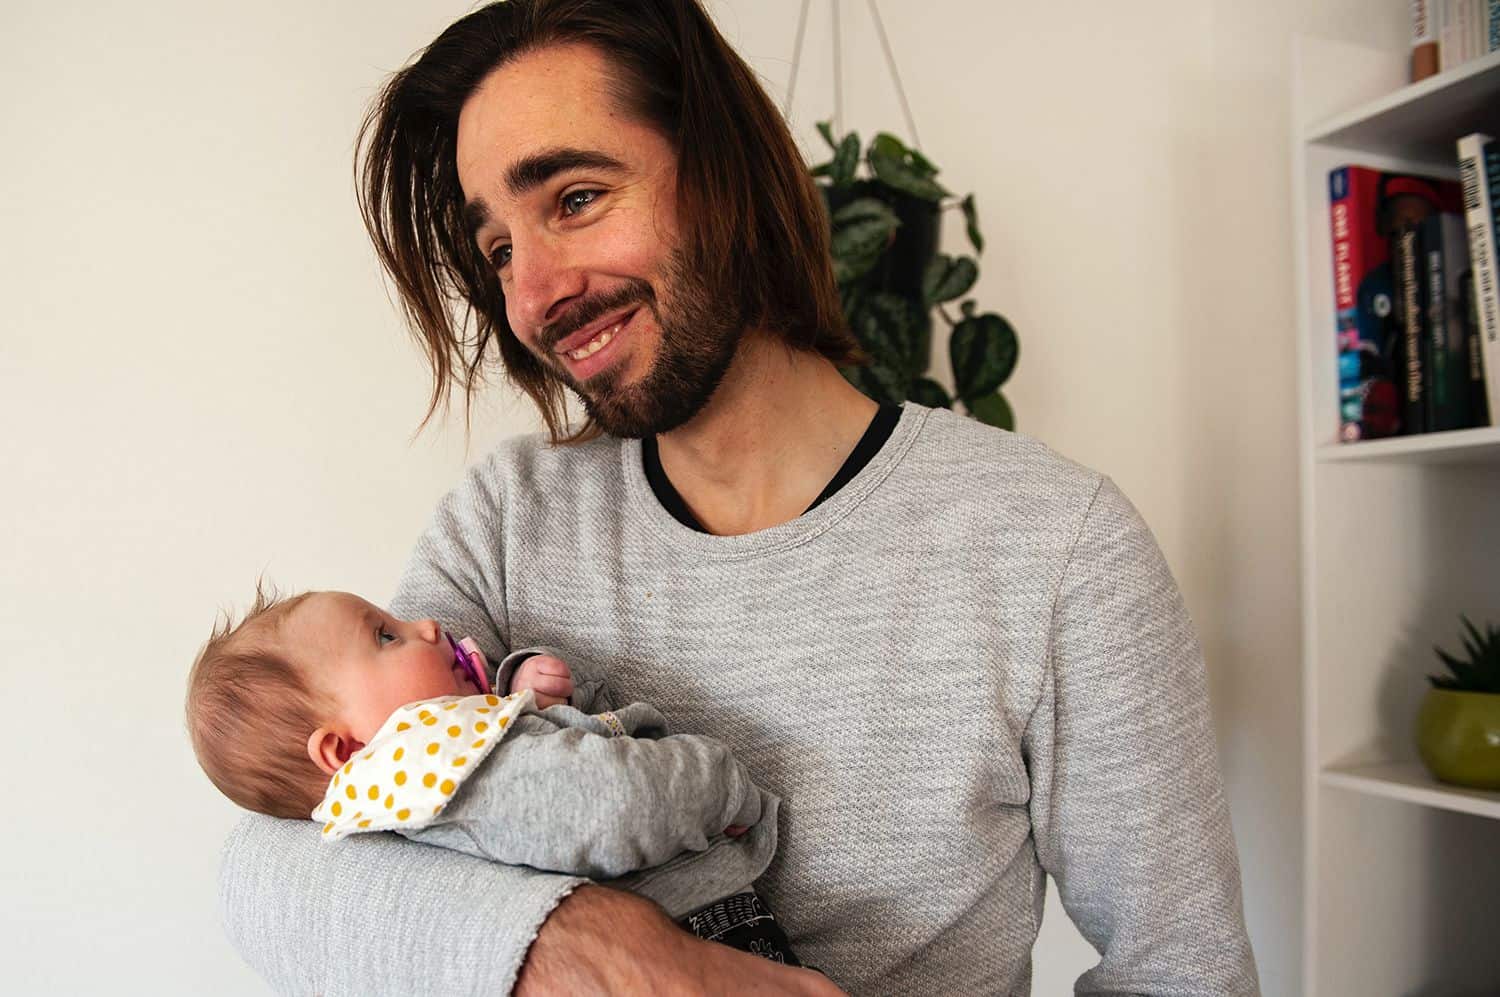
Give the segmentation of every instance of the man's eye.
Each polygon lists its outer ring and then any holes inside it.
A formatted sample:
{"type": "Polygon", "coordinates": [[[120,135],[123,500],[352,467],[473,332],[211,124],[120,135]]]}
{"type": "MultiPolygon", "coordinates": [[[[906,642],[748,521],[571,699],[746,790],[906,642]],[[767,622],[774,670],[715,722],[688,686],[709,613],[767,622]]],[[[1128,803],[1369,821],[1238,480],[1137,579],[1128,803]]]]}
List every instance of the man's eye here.
{"type": "Polygon", "coordinates": [[[599,196],[599,191],[586,189],[568,193],[561,198],[561,205],[565,215],[575,215],[594,201],[599,196]]]}
{"type": "Polygon", "coordinates": [[[389,641],[394,641],[398,638],[389,632],[382,626],[378,631],[378,641],[382,646],[389,641]]]}

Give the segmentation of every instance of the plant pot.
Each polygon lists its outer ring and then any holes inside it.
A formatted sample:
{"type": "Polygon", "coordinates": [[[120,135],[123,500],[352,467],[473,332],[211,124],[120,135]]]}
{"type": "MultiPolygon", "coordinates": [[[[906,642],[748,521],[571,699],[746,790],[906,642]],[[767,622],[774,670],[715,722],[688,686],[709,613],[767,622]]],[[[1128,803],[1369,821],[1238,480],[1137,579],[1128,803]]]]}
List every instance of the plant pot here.
{"type": "Polygon", "coordinates": [[[941,211],[938,205],[872,181],[862,180],[841,188],[820,185],[831,214],[855,199],[872,196],[886,203],[895,213],[901,224],[892,243],[875,268],[870,279],[871,289],[891,291],[920,301],[922,294],[922,279],[927,266],[937,253],[940,234],[941,211]]]}
{"type": "Polygon", "coordinates": [[[1500,694],[1430,688],[1422,705],[1417,722],[1417,743],[1420,757],[1433,776],[1443,782],[1470,788],[1491,790],[1500,789],[1500,694]]]}

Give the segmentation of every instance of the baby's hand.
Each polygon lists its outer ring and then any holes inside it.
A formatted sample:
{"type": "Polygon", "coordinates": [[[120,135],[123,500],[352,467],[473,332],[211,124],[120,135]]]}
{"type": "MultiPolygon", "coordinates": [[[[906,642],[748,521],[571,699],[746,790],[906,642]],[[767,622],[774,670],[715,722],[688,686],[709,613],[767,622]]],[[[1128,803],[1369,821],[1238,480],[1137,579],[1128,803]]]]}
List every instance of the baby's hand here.
{"type": "Polygon", "coordinates": [[[537,708],[544,709],[553,705],[567,704],[574,690],[570,667],[563,661],[552,655],[538,654],[526,658],[516,670],[511,681],[511,692],[518,692],[530,688],[534,694],[537,708]]]}

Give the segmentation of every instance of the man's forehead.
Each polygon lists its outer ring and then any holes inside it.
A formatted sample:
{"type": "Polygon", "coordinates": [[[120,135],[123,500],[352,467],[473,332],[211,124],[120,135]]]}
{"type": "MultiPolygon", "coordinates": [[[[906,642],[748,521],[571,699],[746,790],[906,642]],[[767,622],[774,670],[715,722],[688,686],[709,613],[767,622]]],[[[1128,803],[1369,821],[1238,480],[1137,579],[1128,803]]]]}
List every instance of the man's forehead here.
{"type": "Polygon", "coordinates": [[[613,78],[602,55],[590,45],[571,44],[550,46],[517,56],[492,71],[464,104],[458,121],[456,158],[461,183],[470,197],[479,192],[494,195],[517,162],[557,148],[596,150],[620,159],[619,152],[629,144],[628,133],[640,126],[619,109],[613,78]]]}

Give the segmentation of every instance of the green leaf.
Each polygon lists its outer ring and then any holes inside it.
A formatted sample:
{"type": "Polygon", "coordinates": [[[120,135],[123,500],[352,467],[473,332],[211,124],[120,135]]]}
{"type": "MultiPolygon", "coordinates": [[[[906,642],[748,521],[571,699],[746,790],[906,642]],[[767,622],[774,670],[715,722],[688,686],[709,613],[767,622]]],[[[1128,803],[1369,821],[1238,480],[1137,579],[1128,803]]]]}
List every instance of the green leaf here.
{"type": "Polygon", "coordinates": [[[929,263],[924,272],[922,286],[924,300],[929,306],[952,300],[968,292],[977,280],[978,273],[977,266],[971,257],[952,257],[939,253],[929,263]]]}
{"type": "Polygon", "coordinates": [[[832,163],[831,174],[832,183],[836,186],[845,186],[853,182],[859,158],[860,144],[857,133],[851,132],[845,136],[839,145],[832,163]]]}
{"type": "Polygon", "coordinates": [[[871,144],[866,159],[877,179],[891,187],[927,201],[938,202],[949,193],[912,161],[910,151],[896,138],[888,133],[880,133],[871,144]]]}
{"type": "Polygon", "coordinates": [[[831,161],[819,164],[810,168],[810,175],[815,178],[826,176],[830,174],[833,164],[831,161]]]}
{"type": "Polygon", "coordinates": [[[971,415],[983,423],[1014,432],[1015,424],[1013,411],[1002,394],[997,391],[964,403],[971,415]]]}
{"type": "Polygon", "coordinates": [[[892,232],[900,225],[899,217],[884,201],[873,197],[865,197],[850,201],[832,215],[832,222],[836,226],[873,219],[878,219],[889,223],[892,232]]]}
{"type": "Polygon", "coordinates": [[[830,121],[822,121],[816,123],[816,128],[819,133],[824,139],[832,150],[837,151],[839,144],[834,138],[832,133],[830,121]]]}
{"type": "Polygon", "coordinates": [[[873,268],[889,245],[900,222],[896,215],[885,203],[874,198],[859,198],[843,206],[832,216],[833,228],[831,250],[836,281],[843,284],[858,278],[873,268]]]}
{"type": "Polygon", "coordinates": [[[927,178],[934,177],[941,171],[916,149],[908,149],[907,151],[914,169],[921,175],[927,178]]]}
{"type": "Polygon", "coordinates": [[[835,256],[832,260],[834,276],[837,284],[842,285],[847,285],[857,280],[866,274],[879,262],[880,254],[876,253],[865,256],[840,258],[835,256]]]}
{"type": "Polygon", "coordinates": [[[925,357],[917,357],[924,338],[926,315],[919,305],[901,296],[887,292],[878,292],[869,296],[851,321],[852,331],[877,364],[899,372],[904,383],[926,366],[925,357]]]}
{"type": "Polygon", "coordinates": [[[966,318],[973,318],[977,309],[977,303],[971,299],[963,302],[960,306],[961,313],[966,318]]]}
{"type": "Polygon", "coordinates": [[[977,253],[983,253],[983,238],[979,228],[977,210],[973,194],[971,193],[964,198],[961,204],[961,208],[966,221],[966,229],[969,240],[977,253]]]}
{"type": "Polygon", "coordinates": [[[898,404],[905,399],[907,383],[900,373],[877,363],[867,367],[849,367],[840,369],[847,380],[868,397],[882,404],[898,404]]]}
{"type": "Polygon", "coordinates": [[[972,410],[973,400],[996,390],[1008,379],[1018,359],[1018,342],[1013,329],[1005,319],[993,312],[965,319],[955,325],[950,340],[950,355],[958,394],[972,410]]]}
{"type": "Polygon", "coordinates": [[[872,256],[877,258],[889,243],[890,238],[896,227],[879,219],[867,219],[841,226],[834,231],[832,241],[832,253],[835,259],[848,259],[872,256]]]}
{"type": "Polygon", "coordinates": [[[926,377],[919,377],[913,381],[908,390],[908,399],[919,404],[932,408],[951,408],[953,403],[951,398],[943,386],[926,377]]]}

